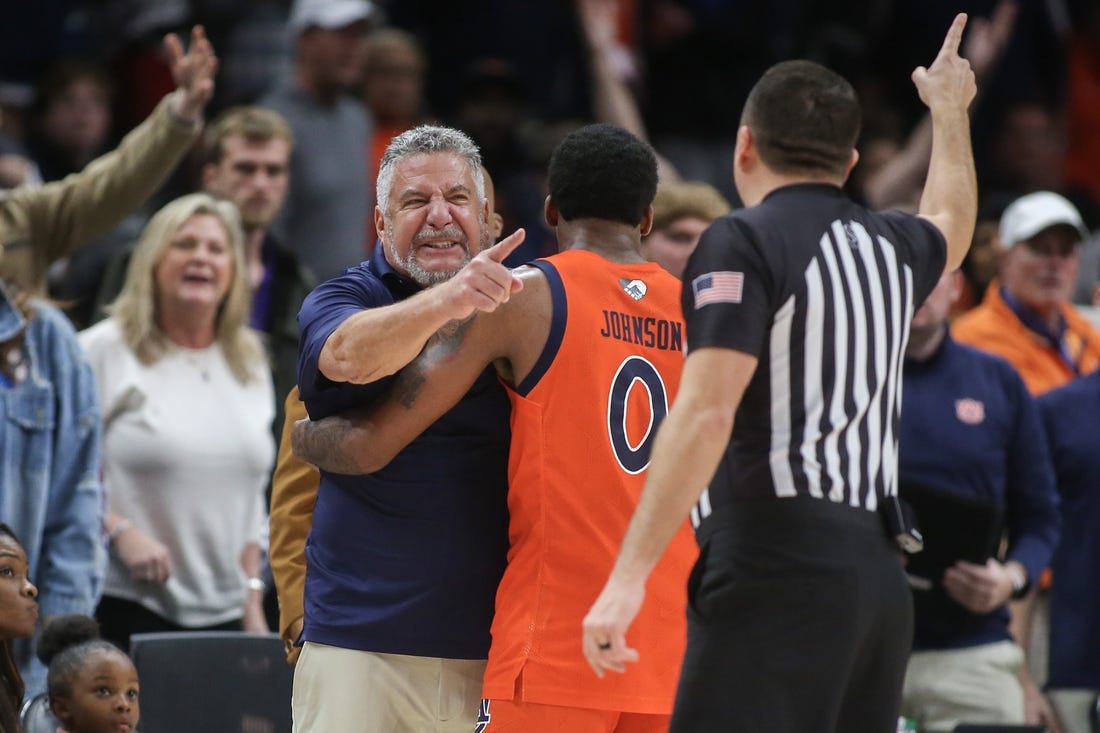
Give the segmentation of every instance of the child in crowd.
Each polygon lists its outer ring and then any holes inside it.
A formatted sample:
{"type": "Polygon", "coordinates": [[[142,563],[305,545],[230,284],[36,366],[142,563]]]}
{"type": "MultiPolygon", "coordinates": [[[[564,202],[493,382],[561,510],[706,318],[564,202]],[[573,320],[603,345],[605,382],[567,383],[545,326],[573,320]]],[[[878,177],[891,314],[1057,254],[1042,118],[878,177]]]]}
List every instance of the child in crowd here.
{"type": "Polygon", "coordinates": [[[47,680],[50,708],[62,726],[57,733],[98,733],[134,731],[140,716],[138,676],[135,667],[128,656],[113,644],[100,638],[98,623],[88,616],[71,615],[58,617],[47,623],[38,646],[38,656],[49,669],[47,680]]]}

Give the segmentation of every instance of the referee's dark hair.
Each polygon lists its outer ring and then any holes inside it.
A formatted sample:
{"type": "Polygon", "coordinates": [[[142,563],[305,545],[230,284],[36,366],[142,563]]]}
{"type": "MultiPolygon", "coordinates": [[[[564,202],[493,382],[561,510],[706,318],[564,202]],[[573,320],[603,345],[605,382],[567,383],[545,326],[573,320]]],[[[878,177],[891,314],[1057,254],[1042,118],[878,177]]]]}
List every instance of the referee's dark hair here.
{"type": "Polygon", "coordinates": [[[741,123],[751,128],[761,158],[768,167],[780,174],[825,174],[843,176],[860,132],[861,112],[859,101],[853,88],[843,77],[819,64],[804,60],[794,60],[779,63],[769,68],[751,90],[744,107],[741,123]]]}
{"type": "Polygon", "coordinates": [[[650,147],[622,128],[606,124],[591,124],[568,134],[555,149],[549,162],[548,179],[550,196],[564,220],[569,221],[585,218],[598,218],[635,226],[640,224],[656,193],[658,176],[656,157],[650,147]]]}

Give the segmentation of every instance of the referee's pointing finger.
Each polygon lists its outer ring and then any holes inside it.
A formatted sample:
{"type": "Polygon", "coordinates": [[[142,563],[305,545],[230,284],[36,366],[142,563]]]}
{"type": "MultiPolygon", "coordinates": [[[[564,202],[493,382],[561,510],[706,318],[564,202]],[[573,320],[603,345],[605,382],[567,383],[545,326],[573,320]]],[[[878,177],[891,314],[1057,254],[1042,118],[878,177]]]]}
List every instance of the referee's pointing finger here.
{"type": "Polygon", "coordinates": [[[960,46],[963,33],[967,20],[967,13],[958,13],[948,30],[941,49],[940,54],[957,55],[960,46]]]}

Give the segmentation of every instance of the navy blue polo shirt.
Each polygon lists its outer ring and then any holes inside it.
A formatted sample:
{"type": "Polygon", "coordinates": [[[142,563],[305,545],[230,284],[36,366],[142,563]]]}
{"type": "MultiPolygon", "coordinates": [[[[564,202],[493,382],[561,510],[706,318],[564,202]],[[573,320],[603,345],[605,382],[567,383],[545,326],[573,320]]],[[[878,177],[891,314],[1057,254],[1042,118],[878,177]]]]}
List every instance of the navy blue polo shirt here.
{"type": "Polygon", "coordinates": [[[1054,688],[1077,688],[1100,689],[1100,585],[1096,582],[1100,575],[1100,372],[1093,373],[1039,396],[1038,403],[1050,444],[1061,499],[1062,537],[1051,561],[1053,577],[1050,593],[1050,646],[1048,686],[1054,688]]]}
{"type": "MultiPolygon", "coordinates": [[[[899,440],[899,476],[904,480],[1005,506],[1008,547],[1006,559],[1021,562],[1031,580],[1037,580],[1050,558],[1058,537],[1059,517],[1052,465],[1036,407],[1018,373],[1003,359],[953,341],[948,333],[939,349],[926,361],[905,360],[903,376],[903,398],[899,440]]],[[[974,615],[952,601],[942,604],[919,605],[914,628],[914,650],[966,647],[1009,639],[1007,606],[985,615],[974,615]],[[924,612],[928,607],[938,612],[924,612]]]]}
{"type": "MultiPolygon", "coordinates": [[[[504,568],[508,546],[506,501],[510,403],[493,370],[487,370],[458,405],[427,429],[384,468],[367,476],[344,476],[322,472],[306,553],[304,640],[344,648],[409,655],[461,659],[486,659],[496,588],[504,568]]],[[[389,387],[392,377],[367,385],[336,384],[319,375],[317,364],[323,344],[341,322],[362,309],[385,306],[414,295],[420,287],[392,270],[378,246],[372,259],[319,286],[307,297],[300,312],[301,342],[299,361],[299,389],[311,417],[320,418],[369,402],[389,387]]]]}

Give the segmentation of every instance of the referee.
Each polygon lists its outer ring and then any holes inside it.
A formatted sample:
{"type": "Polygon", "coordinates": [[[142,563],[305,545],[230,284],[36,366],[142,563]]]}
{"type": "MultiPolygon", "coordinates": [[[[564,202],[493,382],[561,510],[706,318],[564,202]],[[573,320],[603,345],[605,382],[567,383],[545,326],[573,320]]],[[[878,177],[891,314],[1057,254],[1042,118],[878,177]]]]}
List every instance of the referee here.
{"type": "Polygon", "coordinates": [[[814,63],[788,60],[769,69],[752,89],[744,109],[734,155],[734,180],[745,207],[709,227],[685,272],[682,299],[690,346],[677,399],[659,432],[645,489],[606,586],[584,622],[583,652],[597,673],[623,672],[638,653],[627,646],[626,633],[641,604],[647,575],[689,510],[697,521],[701,555],[689,581],[689,637],[670,731],[768,731],[772,733],[885,733],[895,731],[912,625],[911,601],[897,546],[884,530],[881,516],[896,496],[900,372],[910,318],[945,270],[959,267],[971,240],[976,210],[976,189],[967,110],[977,88],[969,64],[957,54],[967,17],[958,15],[931,67],[915,69],[912,78],[932,117],[934,141],[919,216],[872,212],[850,201],[840,190],[855,162],[861,111],[853,89],[842,77],[814,63]]]}

